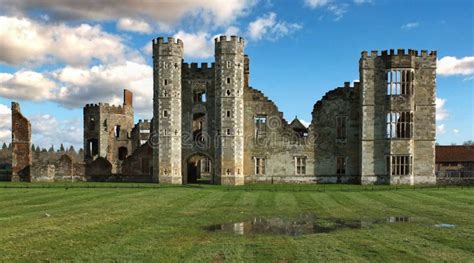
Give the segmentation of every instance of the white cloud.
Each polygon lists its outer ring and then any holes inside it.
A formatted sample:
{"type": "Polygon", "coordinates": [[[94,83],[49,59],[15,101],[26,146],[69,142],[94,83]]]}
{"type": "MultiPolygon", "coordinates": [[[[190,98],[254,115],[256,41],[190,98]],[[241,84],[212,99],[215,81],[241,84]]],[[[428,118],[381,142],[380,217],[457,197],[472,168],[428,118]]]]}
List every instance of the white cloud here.
{"type": "Polygon", "coordinates": [[[182,40],[184,44],[184,55],[188,57],[199,58],[203,58],[212,57],[214,49],[213,41],[210,34],[205,32],[189,33],[183,31],[179,31],[173,36],[182,40]]]}
{"type": "Polygon", "coordinates": [[[60,87],[53,96],[53,100],[68,108],[79,108],[88,103],[96,103],[100,102],[117,104],[122,102],[122,93],[123,89],[130,89],[134,94],[134,101],[135,109],[139,112],[151,112],[152,107],[153,85],[153,70],[149,65],[128,61],[124,63],[94,66],[90,68],[78,67],[66,67],[56,71],[52,74],[60,87]]]}
{"type": "Polygon", "coordinates": [[[77,149],[82,148],[83,129],[81,119],[75,119],[59,120],[54,116],[47,114],[38,114],[30,117],[25,116],[30,119],[32,130],[32,143],[41,147],[50,147],[52,144],[58,147],[61,143],[65,145],[73,145],[77,149]]]}
{"type": "Polygon", "coordinates": [[[122,30],[127,31],[129,31],[141,33],[150,33],[152,32],[152,28],[148,23],[143,20],[137,20],[129,18],[121,18],[117,23],[117,27],[122,30]]]}
{"type": "Polygon", "coordinates": [[[61,24],[48,25],[25,18],[0,16],[0,40],[0,62],[4,62],[9,64],[42,63],[57,59],[72,65],[84,65],[88,63],[93,59],[97,59],[103,62],[109,62],[123,59],[127,50],[120,37],[107,33],[99,25],[93,26],[87,24],[71,27],[61,24]]]}
{"type": "Polygon", "coordinates": [[[277,15],[272,12],[267,14],[250,23],[248,27],[248,34],[251,39],[256,40],[267,38],[271,40],[275,40],[279,38],[290,34],[302,28],[302,25],[295,23],[290,23],[283,21],[277,21],[277,15]]]}
{"type": "Polygon", "coordinates": [[[307,128],[308,128],[311,123],[307,121],[300,119],[299,121],[307,128]]]}
{"type": "Polygon", "coordinates": [[[437,134],[441,134],[439,135],[446,133],[446,131],[445,124],[441,124],[436,126],[436,130],[437,134]]]}
{"type": "MultiPolygon", "coordinates": [[[[57,147],[62,143],[66,145],[73,145],[77,149],[82,148],[82,140],[83,136],[82,123],[82,119],[76,119],[60,120],[48,114],[38,114],[33,116],[25,116],[30,120],[32,127],[32,143],[44,147],[49,147],[53,144],[57,147]]],[[[6,105],[0,103],[0,143],[11,143],[11,109],[6,105]]]]}
{"type": "Polygon", "coordinates": [[[448,111],[445,108],[446,99],[438,98],[436,98],[436,120],[438,121],[445,120],[449,115],[448,111]]]}
{"type": "Polygon", "coordinates": [[[372,3],[372,0],[353,0],[354,3],[358,5],[364,4],[368,4],[372,3]]]}
{"type": "Polygon", "coordinates": [[[311,8],[317,8],[325,6],[331,2],[330,0],[305,0],[305,4],[311,8]]]}
{"type": "Polygon", "coordinates": [[[474,56],[469,56],[461,58],[454,57],[450,56],[446,56],[437,61],[437,74],[445,76],[460,75],[467,75],[474,74],[474,56]]]}
{"type": "Polygon", "coordinates": [[[0,104],[0,143],[6,142],[7,144],[12,141],[11,140],[11,108],[3,104],[0,104]]]}
{"type": "Polygon", "coordinates": [[[13,74],[4,73],[0,73],[0,96],[11,99],[30,100],[37,100],[50,99],[52,90],[56,88],[56,83],[51,80],[44,75],[40,73],[31,71],[19,71],[13,74]]]}
{"type": "Polygon", "coordinates": [[[120,0],[86,1],[68,0],[45,0],[41,1],[33,0],[3,0],[2,4],[6,9],[17,10],[23,13],[40,12],[45,13],[49,16],[51,20],[94,20],[99,21],[110,20],[114,20],[122,18],[129,18],[135,20],[143,19],[147,21],[154,21],[159,24],[166,25],[174,25],[183,20],[194,20],[201,21],[195,25],[210,26],[225,26],[230,24],[238,17],[246,14],[249,9],[258,1],[254,0],[191,0],[181,1],[159,0],[152,1],[120,0]]]}
{"type": "Polygon", "coordinates": [[[406,30],[408,30],[413,29],[419,27],[420,23],[418,22],[412,22],[405,24],[401,26],[401,29],[406,30]]]}
{"type": "Polygon", "coordinates": [[[459,132],[459,130],[457,129],[453,129],[453,133],[458,134],[459,132]]]}
{"type": "Polygon", "coordinates": [[[335,16],[334,20],[337,21],[341,19],[347,11],[349,5],[346,3],[339,4],[332,0],[305,0],[305,5],[312,9],[324,8],[329,11],[335,16]]]}

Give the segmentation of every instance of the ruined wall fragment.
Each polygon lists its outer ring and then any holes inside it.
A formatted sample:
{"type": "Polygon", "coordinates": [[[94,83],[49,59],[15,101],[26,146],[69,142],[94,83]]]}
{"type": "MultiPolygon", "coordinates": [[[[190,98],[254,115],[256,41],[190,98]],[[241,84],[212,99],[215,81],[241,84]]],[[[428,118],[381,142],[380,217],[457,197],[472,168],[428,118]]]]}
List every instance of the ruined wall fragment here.
{"type": "Polygon", "coordinates": [[[28,119],[24,117],[17,102],[12,102],[11,108],[12,112],[12,181],[31,181],[30,168],[32,163],[31,146],[31,125],[28,119]]]}

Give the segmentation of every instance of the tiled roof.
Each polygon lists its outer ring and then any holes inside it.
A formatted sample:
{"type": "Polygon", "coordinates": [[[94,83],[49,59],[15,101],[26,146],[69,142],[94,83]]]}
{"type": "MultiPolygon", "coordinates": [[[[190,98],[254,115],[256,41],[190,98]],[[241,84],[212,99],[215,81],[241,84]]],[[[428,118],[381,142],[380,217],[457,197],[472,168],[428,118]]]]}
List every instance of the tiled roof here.
{"type": "Polygon", "coordinates": [[[474,162],[474,146],[436,146],[436,163],[443,162],[474,162]]]}

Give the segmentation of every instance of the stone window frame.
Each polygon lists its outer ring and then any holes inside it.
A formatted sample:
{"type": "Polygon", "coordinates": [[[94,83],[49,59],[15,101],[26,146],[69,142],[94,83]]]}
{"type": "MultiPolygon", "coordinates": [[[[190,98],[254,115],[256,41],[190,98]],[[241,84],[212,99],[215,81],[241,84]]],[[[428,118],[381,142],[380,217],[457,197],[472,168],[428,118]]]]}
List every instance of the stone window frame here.
{"type": "Polygon", "coordinates": [[[413,131],[414,125],[413,123],[414,115],[413,111],[388,111],[385,116],[385,139],[412,139],[413,135],[413,131]]]}
{"type": "Polygon", "coordinates": [[[266,173],[266,167],[267,161],[265,157],[261,156],[255,156],[253,157],[254,161],[254,174],[258,176],[259,175],[265,175],[266,173]]]}
{"type": "Polygon", "coordinates": [[[413,156],[411,155],[402,155],[396,154],[398,155],[386,155],[386,159],[385,163],[386,169],[386,174],[390,176],[408,176],[412,175],[413,169],[413,156]]]}
{"type": "Polygon", "coordinates": [[[307,161],[307,156],[294,156],[294,161],[295,175],[306,175],[307,161]]]}
{"type": "Polygon", "coordinates": [[[347,171],[347,157],[345,156],[337,156],[336,159],[336,175],[346,175],[347,171]]]}
{"type": "Polygon", "coordinates": [[[335,118],[336,137],[336,140],[339,142],[345,142],[347,139],[347,128],[348,116],[346,115],[337,115],[335,118]],[[344,129],[342,133],[344,134],[340,134],[339,121],[339,120],[343,120],[343,127],[344,129]]]}
{"type": "Polygon", "coordinates": [[[413,68],[390,68],[385,71],[386,95],[388,96],[392,96],[409,95],[413,94],[413,86],[415,77],[415,73],[413,68]]]}
{"type": "Polygon", "coordinates": [[[266,129],[268,118],[269,117],[265,114],[256,114],[254,117],[254,127],[255,125],[254,134],[255,139],[263,138],[266,137],[267,129],[266,129]]]}

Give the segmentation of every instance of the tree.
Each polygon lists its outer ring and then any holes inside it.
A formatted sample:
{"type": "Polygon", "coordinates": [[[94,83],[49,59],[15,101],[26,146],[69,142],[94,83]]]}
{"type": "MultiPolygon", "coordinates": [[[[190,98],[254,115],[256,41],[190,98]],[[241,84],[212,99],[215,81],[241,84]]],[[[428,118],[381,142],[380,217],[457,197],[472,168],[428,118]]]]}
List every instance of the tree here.
{"type": "Polygon", "coordinates": [[[39,146],[36,146],[35,152],[39,153],[40,151],[41,153],[41,150],[39,146]]]}
{"type": "Polygon", "coordinates": [[[53,145],[49,148],[48,152],[54,152],[55,150],[54,149],[54,145],[53,145]]]}
{"type": "Polygon", "coordinates": [[[9,143],[8,148],[8,150],[12,150],[12,143],[9,143]]]}
{"type": "Polygon", "coordinates": [[[65,152],[65,148],[63,144],[61,143],[60,147],[59,152],[65,152]]]}
{"type": "Polygon", "coordinates": [[[7,150],[8,148],[7,144],[4,142],[2,148],[2,150],[7,150]]]}
{"type": "Polygon", "coordinates": [[[472,140],[467,140],[469,141],[465,141],[463,144],[463,145],[468,146],[474,146],[474,141],[472,140]]]}
{"type": "Polygon", "coordinates": [[[31,151],[34,152],[35,150],[35,146],[33,143],[31,146],[31,151]]]}
{"type": "Polygon", "coordinates": [[[69,149],[68,148],[68,153],[72,153],[75,154],[76,153],[75,148],[71,145],[69,149]]]}

